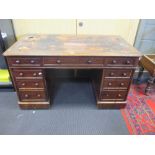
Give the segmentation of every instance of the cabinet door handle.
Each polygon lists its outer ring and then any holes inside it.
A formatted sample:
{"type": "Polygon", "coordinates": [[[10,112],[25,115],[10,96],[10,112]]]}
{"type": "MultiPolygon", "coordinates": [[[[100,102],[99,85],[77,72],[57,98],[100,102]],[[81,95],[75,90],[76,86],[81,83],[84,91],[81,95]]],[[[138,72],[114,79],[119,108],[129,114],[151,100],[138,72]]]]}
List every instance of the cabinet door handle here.
{"type": "Polygon", "coordinates": [[[37,97],[40,98],[42,96],[39,94],[37,94],[37,97]]]}

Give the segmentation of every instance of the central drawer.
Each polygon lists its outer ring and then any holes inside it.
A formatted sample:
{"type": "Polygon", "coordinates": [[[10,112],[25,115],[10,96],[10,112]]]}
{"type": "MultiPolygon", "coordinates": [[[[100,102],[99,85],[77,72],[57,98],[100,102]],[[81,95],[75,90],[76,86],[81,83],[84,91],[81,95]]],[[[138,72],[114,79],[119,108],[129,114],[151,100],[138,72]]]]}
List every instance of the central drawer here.
{"type": "Polygon", "coordinates": [[[56,57],[44,57],[44,65],[47,66],[64,66],[69,65],[69,66],[73,65],[74,67],[74,65],[79,66],[90,66],[88,65],[93,66],[91,65],[98,66],[103,66],[104,61],[102,57],[78,57],[80,56],[73,57],[69,56],[71,57],[65,57],[67,56],[62,57],[58,57],[54,56],[56,57]]]}
{"type": "Polygon", "coordinates": [[[46,94],[44,90],[43,91],[41,90],[35,90],[37,91],[34,90],[32,91],[20,91],[18,92],[20,100],[21,101],[46,101],[47,99],[47,98],[46,94]]]}

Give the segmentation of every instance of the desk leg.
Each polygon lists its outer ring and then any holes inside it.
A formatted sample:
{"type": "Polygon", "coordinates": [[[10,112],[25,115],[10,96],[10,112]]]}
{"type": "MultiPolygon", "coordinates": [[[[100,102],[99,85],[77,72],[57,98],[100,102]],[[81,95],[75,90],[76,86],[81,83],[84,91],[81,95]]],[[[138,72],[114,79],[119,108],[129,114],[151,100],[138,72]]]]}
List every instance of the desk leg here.
{"type": "Polygon", "coordinates": [[[137,83],[140,83],[141,79],[144,69],[141,65],[139,71],[139,72],[137,80],[137,83]]]}
{"type": "Polygon", "coordinates": [[[145,94],[148,95],[149,95],[149,93],[155,80],[155,77],[154,76],[150,76],[152,77],[148,80],[147,86],[145,90],[145,94]]]}

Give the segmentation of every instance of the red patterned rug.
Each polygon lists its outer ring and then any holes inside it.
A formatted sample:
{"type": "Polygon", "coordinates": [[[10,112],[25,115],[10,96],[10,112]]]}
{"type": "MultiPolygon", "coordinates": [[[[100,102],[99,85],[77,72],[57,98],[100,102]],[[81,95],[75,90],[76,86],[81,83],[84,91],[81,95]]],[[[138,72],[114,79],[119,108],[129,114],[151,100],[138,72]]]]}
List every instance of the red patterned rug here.
{"type": "Polygon", "coordinates": [[[135,85],[135,84],[131,86],[130,92],[128,98],[127,107],[126,105],[125,109],[121,109],[121,112],[125,121],[130,134],[141,135],[147,134],[146,135],[152,134],[155,135],[155,87],[153,90],[150,94],[151,95],[147,96],[144,93],[144,89],[145,91],[146,84],[135,85]]]}

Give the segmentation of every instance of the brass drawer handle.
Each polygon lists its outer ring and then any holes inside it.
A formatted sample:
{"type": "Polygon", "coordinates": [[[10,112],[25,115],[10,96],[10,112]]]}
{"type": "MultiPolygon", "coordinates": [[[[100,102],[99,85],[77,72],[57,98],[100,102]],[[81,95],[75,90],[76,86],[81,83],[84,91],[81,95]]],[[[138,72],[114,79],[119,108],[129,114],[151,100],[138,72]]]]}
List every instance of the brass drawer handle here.
{"type": "Polygon", "coordinates": [[[109,97],[109,94],[105,94],[106,97],[109,97]]]}
{"type": "Polygon", "coordinates": [[[130,64],[131,63],[129,59],[128,61],[127,59],[126,64],[130,64]]]}
{"type": "Polygon", "coordinates": [[[122,95],[120,94],[118,94],[118,97],[122,97],[122,95]]]}
{"type": "Polygon", "coordinates": [[[27,84],[23,82],[21,85],[24,86],[27,84]]]}
{"type": "Polygon", "coordinates": [[[27,98],[30,96],[27,94],[25,94],[24,97],[27,98]]]}
{"type": "Polygon", "coordinates": [[[14,61],[18,64],[20,63],[20,60],[18,60],[14,61]]]}
{"type": "Polygon", "coordinates": [[[125,86],[124,85],[123,81],[122,83],[120,83],[121,86],[125,86]]]}
{"type": "Polygon", "coordinates": [[[110,83],[108,83],[109,86],[113,86],[112,85],[111,81],[110,83]]]}
{"type": "Polygon", "coordinates": [[[19,74],[19,76],[23,76],[24,75],[21,71],[19,74]]]}
{"type": "Polygon", "coordinates": [[[42,96],[39,94],[37,94],[37,97],[40,98],[42,96]]]}
{"type": "Polygon", "coordinates": [[[35,85],[36,86],[38,86],[40,84],[36,82],[35,85]]]}
{"type": "Polygon", "coordinates": [[[30,63],[33,64],[36,62],[33,60],[31,60],[30,63]]]}
{"type": "Polygon", "coordinates": [[[88,60],[87,63],[90,64],[93,62],[90,60],[88,60]]]}
{"type": "Polygon", "coordinates": [[[113,60],[112,63],[115,64],[118,62],[115,60],[113,60]]]}
{"type": "Polygon", "coordinates": [[[42,72],[39,72],[38,75],[41,76],[42,74],[42,72]]]}
{"type": "Polygon", "coordinates": [[[114,73],[112,72],[109,74],[112,76],[114,76],[114,73]]]}
{"type": "Polygon", "coordinates": [[[123,73],[123,76],[127,76],[127,73],[123,73]]]}
{"type": "Polygon", "coordinates": [[[61,60],[58,59],[56,62],[59,64],[61,63],[61,60]]]}
{"type": "Polygon", "coordinates": [[[33,76],[36,76],[37,74],[38,73],[33,73],[33,76]]]}

